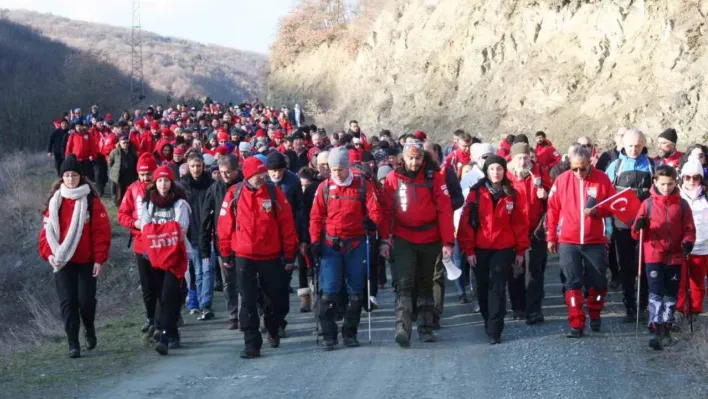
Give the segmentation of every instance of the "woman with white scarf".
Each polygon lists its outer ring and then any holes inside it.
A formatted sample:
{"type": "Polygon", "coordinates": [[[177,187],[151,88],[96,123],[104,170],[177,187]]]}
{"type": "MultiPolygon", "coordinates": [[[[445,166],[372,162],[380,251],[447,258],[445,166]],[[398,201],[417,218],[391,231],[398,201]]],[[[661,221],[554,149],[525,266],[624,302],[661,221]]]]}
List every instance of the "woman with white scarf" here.
{"type": "Polygon", "coordinates": [[[111,225],[105,209],[95,189],[82,174],[81,165],[74,155],[69,155],[62,164],[60,170],[61,178],[53,184],[44,211],[43,228],[40,233],[39,242],[40,256],[49,262],[54,271],[57,294],[60,300],[62,315],[69,344],[69,357],[74,358],[80,357],[79,331],[81,320],[84,324],[87,349],[93,350],[97,343],[94,323],[96,306],[96,281],[108,257],[111,240],[111,225]]]}

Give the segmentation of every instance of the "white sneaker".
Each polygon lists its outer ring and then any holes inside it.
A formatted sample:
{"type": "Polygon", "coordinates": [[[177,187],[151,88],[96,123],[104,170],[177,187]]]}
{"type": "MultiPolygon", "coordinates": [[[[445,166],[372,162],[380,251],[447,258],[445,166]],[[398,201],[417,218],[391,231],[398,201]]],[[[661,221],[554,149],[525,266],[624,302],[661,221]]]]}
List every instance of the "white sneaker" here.
{"type": "Polygon", "coordinates": [[[377,298],[374,296],[370,296],[370,301],[373,305],[378,306],[377,298]]]}

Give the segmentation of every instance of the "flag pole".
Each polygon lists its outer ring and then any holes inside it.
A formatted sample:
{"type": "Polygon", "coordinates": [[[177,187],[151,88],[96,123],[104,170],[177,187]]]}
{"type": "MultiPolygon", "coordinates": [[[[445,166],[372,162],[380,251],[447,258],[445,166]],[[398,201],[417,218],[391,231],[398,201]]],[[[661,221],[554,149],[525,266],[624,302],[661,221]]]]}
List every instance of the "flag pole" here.
{"type": "Polygon", "coordinates": [[[597,207],[610,201],[621,195],[629,190],[632,190],[632,188],[626,188],[626,189],[611,196],[598,203],[589,210],[591,210],[597,208],[597,207]]]}

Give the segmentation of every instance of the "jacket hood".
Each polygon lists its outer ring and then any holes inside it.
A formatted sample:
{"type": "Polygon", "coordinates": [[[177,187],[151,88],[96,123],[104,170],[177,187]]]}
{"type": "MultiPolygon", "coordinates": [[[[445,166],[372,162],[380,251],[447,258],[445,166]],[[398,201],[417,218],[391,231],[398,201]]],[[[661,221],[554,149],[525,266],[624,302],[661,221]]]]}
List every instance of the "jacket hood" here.
{"type": "Polygon", "coordinates": [[[168,161],[172,161],[173,153],[174,148],[172,144],[168,142],[164,142],[156,148],[156,152],[157,156],[159,162],[168,161]],[[163,154],[163,148],[169,145],[171,149],[169,154],[166,158],[163,154]]]}
{"type": "Polygon", "coordinates": [[[655,204],[657,203],[664,204],[675,204],[679,203],[681,198],[680,193],[678,186],[674,188],[674,190],[667,196],[662,195],[659,191],[655,184],[651,186],[650,193],[652,198],[655,204]]]}

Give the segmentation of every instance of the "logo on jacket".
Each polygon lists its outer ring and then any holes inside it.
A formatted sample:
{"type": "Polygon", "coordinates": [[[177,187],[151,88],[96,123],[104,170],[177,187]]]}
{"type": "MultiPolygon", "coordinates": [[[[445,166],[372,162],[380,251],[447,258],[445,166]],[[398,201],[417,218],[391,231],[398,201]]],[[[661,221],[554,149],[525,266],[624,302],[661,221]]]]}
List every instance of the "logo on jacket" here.
{"type": "Polygon", "coordinates": [[[597,198],[597,188],[595,187],[589,187],[587,190],[587,195],[590,197],[597,198]]]}
{"type": "Polygon", "coordinates": [[[272,209],[272,204],[271,200],[263,200],[262,205],[264,211],[266,212],[270,212],[272,209]]]}
{"type": "Polygon", "coordinates": [[[509,215],[510,214],[511,214],[514,208],[514,203],[510,201],[506,203],[506,209],[509,215]]]}

